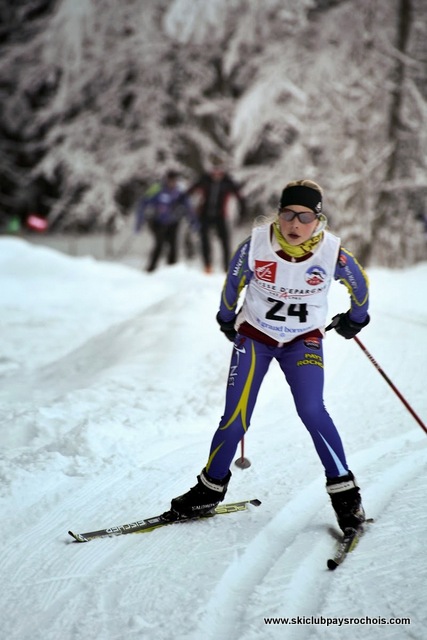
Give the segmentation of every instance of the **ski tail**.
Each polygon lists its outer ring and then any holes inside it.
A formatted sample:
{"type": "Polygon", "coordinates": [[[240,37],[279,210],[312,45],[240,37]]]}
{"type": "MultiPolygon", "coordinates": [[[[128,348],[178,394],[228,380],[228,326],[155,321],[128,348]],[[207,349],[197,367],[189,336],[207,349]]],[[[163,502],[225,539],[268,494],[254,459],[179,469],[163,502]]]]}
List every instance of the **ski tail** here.
{"type": "Polygon", "coordinates": [[[340,540],[336,549],[335,555],[327,560],[327,566],[329,570],[334,570],[343,563],[349,553],[351,553],[357,546],[361,538],[366,531],[366,525],[374,522],[373,518],[368,518],[363,524],[356,528],[349,528],[345,530],[344,534],[340,540]]]}

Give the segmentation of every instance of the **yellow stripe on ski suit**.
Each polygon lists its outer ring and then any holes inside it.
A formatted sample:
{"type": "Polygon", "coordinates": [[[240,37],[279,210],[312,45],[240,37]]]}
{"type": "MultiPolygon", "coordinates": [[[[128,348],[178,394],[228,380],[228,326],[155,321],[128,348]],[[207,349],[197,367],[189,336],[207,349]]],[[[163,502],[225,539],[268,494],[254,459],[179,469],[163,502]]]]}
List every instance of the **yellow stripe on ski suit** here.
{"type": "MultiPolygon", "coordinates": [[[[236,418],[241,414],[242,425],[245,433],[248,428],[246,415],[249,396],[250,391],[254,376],[256,360],[255,348],[253,342],[251,342],[251,363],[246,382],[243,390],[234,412],[230,419],[226,424],[219,428],[219,430],[224,430],[229,427],[236,418]]],[[[224,440],[211,454],[206,465],[206,470],[208,473],[211,464],[216,455],[222,447],[224,443],[224,440]]]]}
{"type": "Polygon", "coordinates": [[[251,363],[246,382],[235,410],[228,422],[219,429],[224,430],[229,427],[232,422],[241,414],[242,425],[245,432],[246,432],[248,427],[247,422],[247,408],[249,397],[249,395],[254,376],[256,360],[256,356],[255,351],[254,344],[251,340],[251,363]]]}
{"type": "Polygon", "coordinates": [[[243,289],[246,285],[246,276],[244,275],[240,280],[238,285],[236,299],[229,303],[225,295],[227,282],[227,278],[224,284],[222,292],[222,299],[225,305],[228,310],[233,311],[236,309],[240,294],[243,289]]]}
{"type": "Polygon", "coordinates": [[[212,453],[209,457],[208,461],[206,465],[206,471],[209,472],[209,469],[212,462],[216,455],[224,444],[224,440],[212,453]]]}
{"type": "Polygon", "coordinates": [[[369,280],[367,275],[365,271],[351,252],[341,247],[341,252],[351,257],[356,265],[360,270],[365,281],[366,285],[366,292],[364,298],[360,300],[357,299],[355,292],[350,282],[344,278],[339,279],[345,286],[352,300],[356,306],[361,306],[366,303],[366,301],[369,295],[369,280]]]}

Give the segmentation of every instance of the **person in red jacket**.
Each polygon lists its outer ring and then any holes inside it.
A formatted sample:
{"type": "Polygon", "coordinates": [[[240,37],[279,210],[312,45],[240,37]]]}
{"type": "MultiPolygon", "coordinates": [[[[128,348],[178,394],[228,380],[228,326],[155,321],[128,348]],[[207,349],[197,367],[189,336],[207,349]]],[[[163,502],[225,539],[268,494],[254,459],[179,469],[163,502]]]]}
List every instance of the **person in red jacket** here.
{"type": "Polygon", "coordinates": [[[227,271],[230,260],[231,225],[228,217],[227,207],[231,196],[237,198],[239,205],[239,216],[240,220],[244,219],[246,212],[246,204],[239,185],[230,176],[220,162],[215,160],[209,172],[203,174],[187,191],[187,196],[198,195],[200,201],[197,209],[202,256],[205,272],[210,273],[212,269],[212,256],[211,233],[215,232],[220,242],[222,249],[222,262],[224,270],[227,271]]]}

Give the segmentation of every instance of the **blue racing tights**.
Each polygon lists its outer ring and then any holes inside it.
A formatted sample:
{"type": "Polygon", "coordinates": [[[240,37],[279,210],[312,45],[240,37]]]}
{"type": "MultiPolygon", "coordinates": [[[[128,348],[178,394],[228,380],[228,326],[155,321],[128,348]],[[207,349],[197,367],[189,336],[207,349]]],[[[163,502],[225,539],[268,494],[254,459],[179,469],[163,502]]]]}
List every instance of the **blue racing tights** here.
{"type": "Polygon", "coordinates": [[[206,468],[209,475],[215,479],[222,479],[227,475],[240,441],[249,427],[257,396],[262,382],[272,360],[277,360],[290,387],[298,415],[311,435],[314,445],[328,478],[332,478],[345,475],[348,471],[344,450],[339,434],[324,405],[323,397],[324,377],[322,340],[300,339],[281,347],[270,346],[238,334],[234,343],[229,372],[224,414],[214,435],[206,468]]]}

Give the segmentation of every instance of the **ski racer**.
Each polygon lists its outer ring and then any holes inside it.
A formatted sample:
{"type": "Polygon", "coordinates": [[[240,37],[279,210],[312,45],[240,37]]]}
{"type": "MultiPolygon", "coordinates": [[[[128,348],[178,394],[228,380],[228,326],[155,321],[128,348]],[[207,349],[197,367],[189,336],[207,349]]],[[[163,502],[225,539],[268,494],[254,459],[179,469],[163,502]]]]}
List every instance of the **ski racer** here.
{"type": "Polygon", "coordinates": [[[327,489],[341,530],[359,527],[365,520],[360,491],[353,474],[349,469],[340,435],[324,404],[323,396],[324,376],[323,341],[327,319],[327,296],[332,280],[338,280],[346,286],[350,296],[350,309],[334,317],[332,326],[344,339],[351,339],[369,323],[368,306],[368,280],[365,272],[351,253],[341,246],[340,239],[326,230],[327,219],[322,210],[322,189],[309,179],[286,184],[281,195],[278,211],[274,218],[254,227],[250,237],[239,246],[230,263],[220,302],[217,318],[220,329],[233,344],[224,412],[212,441],[206,465],[198,476],[196,486],[171,501],[171,517],[178,519],[207,514],[224,499],[231,476],[230,467],[238,445],[249,428],[259,389],[272,360],[277,361],[291,390],[297,413],[310,435],[325,472],[327,489]],[[243,304],[238,311],[239,297],[246,286],[243,304]]]}

